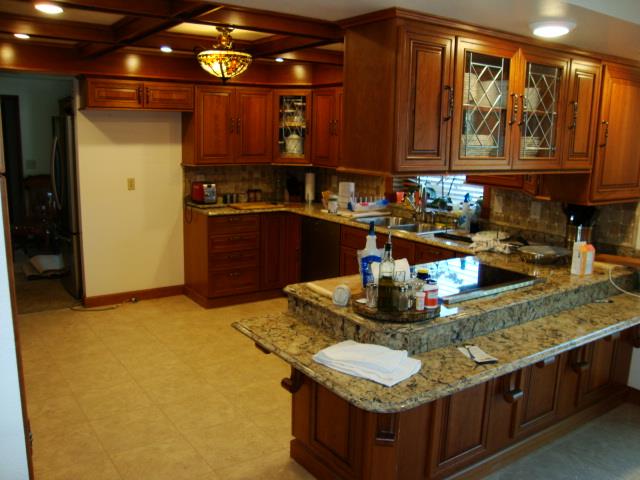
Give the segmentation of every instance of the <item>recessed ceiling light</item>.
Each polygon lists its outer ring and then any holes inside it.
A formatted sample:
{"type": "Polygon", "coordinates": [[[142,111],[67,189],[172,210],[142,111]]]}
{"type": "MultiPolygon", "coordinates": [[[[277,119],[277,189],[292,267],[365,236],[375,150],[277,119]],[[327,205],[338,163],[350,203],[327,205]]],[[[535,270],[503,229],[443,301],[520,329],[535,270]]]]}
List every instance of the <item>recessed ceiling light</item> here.
{"type": "Polygon", "coordinates": [[[37,3],[36,5],[35,3],[35,8],[39,11],[46,14],[55,15],[59,14],[63,12],[63,8],[57,5],[50,3],[37,3]]]}
{"type": "Polygon", "coordinates": [[[25,40],[30,38],[31,37],[27,34],[21,33],[15,33],[14,36],[15,37],[19,39],[21,39],[25,40]]]}
{"type": "Polygon", "coordinates": [[[173,50],[170,46],[164,45],[160,47],[160,50],[165,53],[171,53],[173,50]]]}
{"type": "Polygon", "coordinates": [[[275,61],[279,63],[285,62],[283,61],[285,60],[281,57],[277,57],[276,59],[275,57],[275,61]]]}
{"type": "Polygon", "coordinates": [[[530,26],[534,35],[545,38],[553,38],[562,36],[567,34],[576,27],[575,22],[560,20],[552,20],[550,21],[543,21],[531,23],[530,26]]]}

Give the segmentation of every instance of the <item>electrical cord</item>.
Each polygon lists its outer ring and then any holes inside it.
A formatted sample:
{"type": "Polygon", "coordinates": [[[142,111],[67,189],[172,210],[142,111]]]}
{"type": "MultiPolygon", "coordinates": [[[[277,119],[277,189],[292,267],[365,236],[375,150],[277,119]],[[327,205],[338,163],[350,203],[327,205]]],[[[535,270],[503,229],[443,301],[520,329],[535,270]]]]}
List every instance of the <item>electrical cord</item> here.
{"type": "Polygon", "coordinates": [[[609,280],[610,282],[616,289],[625,294],[639,298],[640,298],[640,294],[634,293],[626,290],[621,287],[615,283],[612,277],[612,271],[619,265],[612,265],[609,269],[609,280]]]}

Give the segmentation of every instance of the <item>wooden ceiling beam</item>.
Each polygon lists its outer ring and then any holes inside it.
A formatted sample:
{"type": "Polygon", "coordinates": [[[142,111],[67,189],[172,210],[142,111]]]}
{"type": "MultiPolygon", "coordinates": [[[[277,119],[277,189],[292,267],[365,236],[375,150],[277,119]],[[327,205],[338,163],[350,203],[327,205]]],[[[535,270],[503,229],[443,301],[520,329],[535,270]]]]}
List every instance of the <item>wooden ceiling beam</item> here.
{"type": "Polygon", "coordinates": [[[171,0],[55,0],[55,2],[66,8],[72,8],[100,12],[112,13],[126,15],[166,18],[171,17],[173,8],[171,0]]]}
{"type": "Polygon", "coordinates": [[[331,22],[315,20],[307,18],[264,11],[252,10],[229,6],[224,6],[215,11],[200,16],[191,20],[191,22],[219,26],[230,26],[241,29],[279,34],[299,36],[337,41],[341,41],[344,35],[342,29],[337,25],[331,22]]]}
{"type": "MultiPolygon", "coordinates": [[[[147,48],[158,48],[163,45],[169,45],[174,51],[189,52],[194,52],[194,50],[207,49],[211,48],[217,41],[217,37],[168,33],[158,33],[135,42],[132,46],[147,48]]],[[[248,51],[251,47],[252,43],[233,39],[233,46],[243,51],[248,51]]]]}
{"type": "Polygon", "coordinates": [[[325,50],[317,48],[310,48],[308,49],[295,51],[281,54],[282,55],[278,55],[286,60],[309,63],[318,63],[334,65],[343,65],[343,53],[337,51],[325,50]]]}
{"type": "Polygon", "coordinates": [[[312,39],[304,37],[288,36],[275,36],[262,40],[256,41],[249,47],[248,52],[257,57],[267,57],[293,51],[321,46],[334,42],[333,40],[321,39],[312,39]]]}
{"type": "Polygon", "coordinates": [[[5,13],[0,16],[0,32],[12,34],[15,33],[25,33],[35,37],[47,38],[82,42],[115,43],[115,37],[111,28],[99,25],[91,25],[84,23],[59,20],[51,20],[32,17],[24,17],[5,13]]]}

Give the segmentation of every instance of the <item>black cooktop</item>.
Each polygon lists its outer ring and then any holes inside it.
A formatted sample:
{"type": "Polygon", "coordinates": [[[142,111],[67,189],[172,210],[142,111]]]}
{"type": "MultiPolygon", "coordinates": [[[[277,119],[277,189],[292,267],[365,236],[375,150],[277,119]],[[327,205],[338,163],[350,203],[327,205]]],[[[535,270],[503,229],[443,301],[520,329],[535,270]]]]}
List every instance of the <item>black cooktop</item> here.
{"type": "Polygon", "coordinates": [[[485,296],[493,295],[503,292],[532,285],[543,280],[539,278],[521,273],[492,266],[480,262],[477,257],[467,256],[440,261],[416,266],[416,271],[420,268],[428,268],[430,276],[437,281],[439,290],[438,295],[442,303],[451,304],[485,296]]]}

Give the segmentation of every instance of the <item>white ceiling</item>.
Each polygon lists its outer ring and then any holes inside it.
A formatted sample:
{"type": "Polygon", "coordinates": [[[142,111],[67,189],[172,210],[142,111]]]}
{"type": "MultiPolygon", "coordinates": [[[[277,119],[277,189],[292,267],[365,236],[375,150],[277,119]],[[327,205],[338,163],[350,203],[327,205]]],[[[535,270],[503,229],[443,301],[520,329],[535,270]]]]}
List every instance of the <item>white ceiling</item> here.
{"type": "MultiPolygon", "coordinates": [[[[395,6],[454,19],[523,35],[531,36],[529,24],[538,20],[550,18],[566,18],[575,21],[578,26],[570,34],[555,41],[588,50],[640,60],[640,0],[278,0],[277,11],[314,18],[335,21],[395,6]]],[[[266,10],[274,10],[274,0],[225,0],[224,3],[266,10]]]]}

